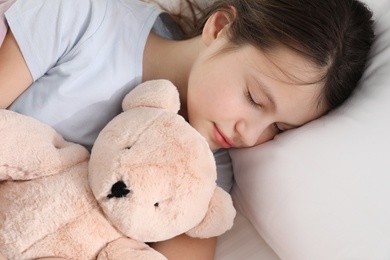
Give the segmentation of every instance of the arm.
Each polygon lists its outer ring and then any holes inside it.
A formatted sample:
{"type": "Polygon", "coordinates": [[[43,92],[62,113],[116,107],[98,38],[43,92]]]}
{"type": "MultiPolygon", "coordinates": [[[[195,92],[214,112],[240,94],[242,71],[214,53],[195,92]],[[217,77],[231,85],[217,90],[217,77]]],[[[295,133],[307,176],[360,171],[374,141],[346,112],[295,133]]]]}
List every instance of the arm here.
{"type": "Polygon", "coordinates": [[[21,52],[17,43],[10,29],[8,31],[0,48],[0,108],[4,109],[10,106],[15,99],[25,90],[30,86],[33,80],[29,70],[21,52]]]}
{"type": "Polygon", "coordinates": [[[216,237],[205,239],[192,238],[184,234],[166,241],[151,244],[151,247],[160,252],[164,255],[170,260],[180,260],[184,259],[191,260],[196,260],[200,259],[205,260],[210,260],[214,259],[215,250],[216,246],[217,239],[216,237]]]}
{"type": "Polygon", "coordinates": [[[128,238],[123,237],[113,241],[109,243],[102,249],[98,255],[97,260],[115,260],[132,259],[155,260],[167,260],[167,258],[147,245],[145,243],[128,238]]]}

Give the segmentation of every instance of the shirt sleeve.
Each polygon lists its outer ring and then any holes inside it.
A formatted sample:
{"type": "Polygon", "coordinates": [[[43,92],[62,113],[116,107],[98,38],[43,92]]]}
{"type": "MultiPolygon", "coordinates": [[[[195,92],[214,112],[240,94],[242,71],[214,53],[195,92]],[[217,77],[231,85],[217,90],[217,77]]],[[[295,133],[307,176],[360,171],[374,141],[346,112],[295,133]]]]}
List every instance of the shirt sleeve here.
{"type": "Polygon", "coordinates": [[[104,12],[107,1],[101,0],[30,0],[17,0],[8,10],[5,14],[9,27],[14,35],[32,75],[35,81],[60,61],[63,56],[70,52],[93,34],[99,26],[104,16],[104,12]]]}
{"type": "Polygon", "coordinates": [[[220,149],[213,152],[214,154],[215,159],[217,167],[217,182],[218,186],[222,188],[226,191],[230,193],[233,183],[233,172],[232,161],[230,157],[230,155],[227,149],[220,149]]]}

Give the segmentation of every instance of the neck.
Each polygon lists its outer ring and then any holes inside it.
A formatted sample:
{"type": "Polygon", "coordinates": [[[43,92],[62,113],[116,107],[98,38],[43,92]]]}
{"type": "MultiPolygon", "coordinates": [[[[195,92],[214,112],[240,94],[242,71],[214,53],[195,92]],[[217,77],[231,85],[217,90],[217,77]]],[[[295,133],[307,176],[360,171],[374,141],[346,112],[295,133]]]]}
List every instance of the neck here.
{"type": "Polygon", "coordinates": [[[179,92],[181,104],[181,110],[179,113],[186,118],[187,88],[189,75],[193,64],[200,51],[202,46],[201,44],[200,37],[182,41],[174,41],[165,39],[158,36],[153,33],[150,33],[145,48],[143,60],[143,76],[142,81],[145,81],[157,79],[166,79],[171,81],[177,88],[179,92]]]}

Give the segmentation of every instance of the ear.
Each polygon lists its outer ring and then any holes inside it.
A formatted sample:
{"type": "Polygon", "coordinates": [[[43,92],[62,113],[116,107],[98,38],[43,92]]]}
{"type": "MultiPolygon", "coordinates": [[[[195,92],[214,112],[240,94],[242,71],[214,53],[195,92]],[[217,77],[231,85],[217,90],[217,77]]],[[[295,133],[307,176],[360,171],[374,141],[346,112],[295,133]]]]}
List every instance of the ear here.
{"type": "Polygon", "coordinates": [[[129,93],[127,94],[122,103],[122,107],[124,111],[128,110],[135,107],[151,107],[164,108],[176,113],[180,110],[180,103],[179,94],[177,88],[170,81],[166,80],[152,80],[143,83],[139,85],[129,93]]]}
{"type": "Polygon", "coordinates": [[[211,199],[208,210],[204,218],[201,223],[187,232],[185,233],[189,236],[199,238],[204,238],[215,237],[220,235],[224,233],[232,227],[236,212],[230,195],[220,187],[216,187],[215,191],[211,199]]]}
{"type": "Polygon", "coordinates": [[[228,26],[236,19],[237,13],[236,8],[232,6],[228,6],[218,10],[213,14],[212,14],[206,22],[202,33],[202,38],[205,45],[208,46],[223,33],[228,26]]]}

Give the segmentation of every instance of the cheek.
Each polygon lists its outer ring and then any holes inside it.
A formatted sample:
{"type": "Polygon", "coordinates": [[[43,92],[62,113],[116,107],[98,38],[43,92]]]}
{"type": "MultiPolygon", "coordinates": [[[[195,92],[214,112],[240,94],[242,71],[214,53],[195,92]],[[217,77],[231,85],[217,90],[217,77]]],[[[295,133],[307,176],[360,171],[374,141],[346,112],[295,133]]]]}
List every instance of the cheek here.
{"type": "Polygon", "coordinates": [[[188,84],[187,101],[187,108],[189,114],[194,113],[212,113],[218,105],[222,97],[221,96],[220,89],[218,89],[219,84],[205,78],[197,79],[190,80],[188,84]]]}
{"type": "Polygon", "coordinates": [[[205,90],[205,86],[204,86],[199,82],[190,82],[187,95],[187,107],[188,121],[196,130],[201,132],[201,127],[204,123],[204,121],[210,121],[211,116],[213,109],[209,106],[213,105],[210,97],[205,90]]]}

